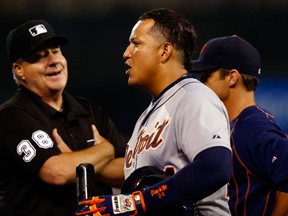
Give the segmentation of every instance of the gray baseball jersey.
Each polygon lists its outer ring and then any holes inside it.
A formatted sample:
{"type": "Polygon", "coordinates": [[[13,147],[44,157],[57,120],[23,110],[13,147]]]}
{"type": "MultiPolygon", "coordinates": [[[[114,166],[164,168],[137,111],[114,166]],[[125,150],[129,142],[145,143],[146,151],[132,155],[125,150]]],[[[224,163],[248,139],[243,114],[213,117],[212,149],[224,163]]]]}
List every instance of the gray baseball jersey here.
{"type": "MultiPolygon", "coordinates": [[[[139,118],[127,146],[125,160],[125,178],[127,178],[134,170],[144,166],[154,166],[163,170],[168,167],[173,167],[176,172],[193,161],[196,155],[200,152],[208,148],[218,146],[226,147],[231,150],[229,137],[230,129],[228,117],[226,109],[224,105],[212,90],[194,78],[187,78],[180,81],[163,93],[156,101],[152,101],[148,108],[142,114],[139,118]]],[[[230,215],[227,199],[227,184],[213,194],[198,202],[198,208],[203,215],[223,216],[230,215]]]]}

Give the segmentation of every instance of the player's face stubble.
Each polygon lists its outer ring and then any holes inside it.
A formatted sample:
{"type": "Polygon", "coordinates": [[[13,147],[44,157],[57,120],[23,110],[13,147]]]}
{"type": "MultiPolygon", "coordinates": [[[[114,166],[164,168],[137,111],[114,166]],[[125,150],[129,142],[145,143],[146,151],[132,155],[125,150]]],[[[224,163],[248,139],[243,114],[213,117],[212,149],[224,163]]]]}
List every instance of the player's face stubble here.
{"type": "Polygon", "coordinates": [[[148,19],[146,20],[142,20],[137,22],[133,28],[131,32],[129,40],[130,42],[123,55],[123,57],[126,61],[125,63],[128,68],[126,74],[128,77],[128,85],[135,86],[145,89],[149,91],[155,84],[154,82],[155,72],[160,61],[160,42],[155,39],[149,32],[149,31],[154,24],[154,20],[148,19]]]}
{"type": "Polygon", "coordinates": [[[207,80],[203,83],[207,86],[214,91],[221,100],[224,101],[229,97],[229,89],[230,91],[229,82],[229,76],[227,76],[224,78],[222,78],[219,71],[218,70],[216,71],[211,73],[207,80]]]}

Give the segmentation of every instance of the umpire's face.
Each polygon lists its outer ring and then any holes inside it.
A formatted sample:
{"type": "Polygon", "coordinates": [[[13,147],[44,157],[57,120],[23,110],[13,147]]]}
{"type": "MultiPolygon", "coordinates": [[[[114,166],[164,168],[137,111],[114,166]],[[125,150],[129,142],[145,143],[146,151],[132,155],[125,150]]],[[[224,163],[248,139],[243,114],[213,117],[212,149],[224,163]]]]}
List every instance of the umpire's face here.
{"type": "Polygon", "coordinates": [[[66,85],[68,77],[67,62],[61,51],[60,46],[56,44],[47,44],[43,46],[34,53],[24,58],[18,59],[13,65],[13,69],[18,82],[35,93],[41,97],[47,97],[48,99],[56,94],[62,93],[66,85]]]}

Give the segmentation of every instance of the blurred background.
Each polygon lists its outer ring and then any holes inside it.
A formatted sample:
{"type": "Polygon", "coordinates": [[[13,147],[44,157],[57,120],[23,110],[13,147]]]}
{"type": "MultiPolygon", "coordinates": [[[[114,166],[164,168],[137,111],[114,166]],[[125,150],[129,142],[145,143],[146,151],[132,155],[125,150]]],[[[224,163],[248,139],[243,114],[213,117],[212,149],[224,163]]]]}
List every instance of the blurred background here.
{"type": "Polygon", "coordinates": [[[53,26],[57,34],[65,35],[70,41],[69,45],[61,48],[68,61],[69,69],[69,79],[67,90],[74,95],[92,98],[105,109],[119,128],[125,135],[130,136],[136,120],[149,103],[151,99],[147,93],[128,86],[124,63],[122,56],[128,44],[128,38],[132,28],[141,14],[148,10],[161,7],[169,7],[182,13],[189,18],[198,31],[198,37],[197,48],[195,54],[196,59],[203,44],[213,37],[236,34],[242,37],[254,45],[260,53],[262,58],[262,72],[260,84],[256,92],[256,100],[258,104],[273,113],[277,121],[284,131],[288,133],[288,87],[286,83],[288,79],[288,73],[286,65],[288,58],[287,24],[288,18],[288,0],[282,0],[107,0],[103,1],[99,0],[0,0],[0,92],[0,104],[15,94],[16,84],[12,78],[11,65],[8,59],[6,49],[6,36],[10,30],[30,19],[47,19],[53,26]]]}

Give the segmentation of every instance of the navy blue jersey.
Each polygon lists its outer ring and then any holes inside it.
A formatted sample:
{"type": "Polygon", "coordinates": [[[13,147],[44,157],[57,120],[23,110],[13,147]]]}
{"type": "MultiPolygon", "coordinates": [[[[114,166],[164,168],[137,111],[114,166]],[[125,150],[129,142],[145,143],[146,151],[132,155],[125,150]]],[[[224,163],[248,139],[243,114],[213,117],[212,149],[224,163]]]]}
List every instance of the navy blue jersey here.
{"type": "Polygon", "coordinates": [[[278,190],[284,192],[288,192],[288,140],[286,135],[276,124],[272,115],[258,106],[250,106],[242,111],[238,117],[231,122],[231,142],[233,153],[233,173],[229,188],[230,199],[229,204],[232,215],[270,215],[272,211],[275,200],[275,192],[278,190]]]}

